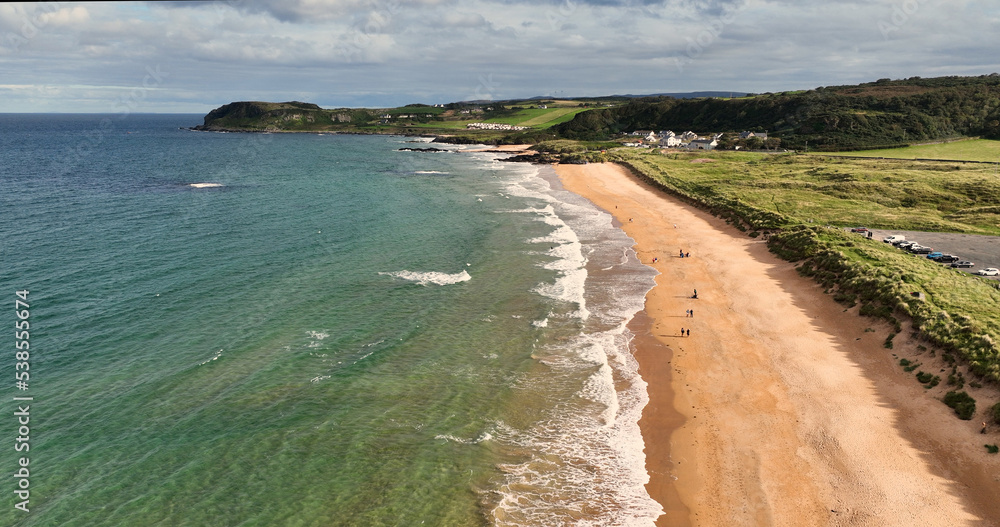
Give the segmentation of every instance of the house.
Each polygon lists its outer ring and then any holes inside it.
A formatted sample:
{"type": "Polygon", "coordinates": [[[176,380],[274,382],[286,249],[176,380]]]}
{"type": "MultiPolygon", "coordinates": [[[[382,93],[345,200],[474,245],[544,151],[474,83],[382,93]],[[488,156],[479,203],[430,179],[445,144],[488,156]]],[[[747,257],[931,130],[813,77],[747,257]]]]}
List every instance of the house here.
{"type": "Polygon", "coordinates": [[[633,131],[631,135],[636,136],[647,136],[653,132],[650,130],[635,130],[637,131],[633,131]]]}
{"type": "Polygon", "coordinates": [[[714,150],[718,145],[717,139],[713,138],[704,138],[700,139],[696,139],[689,142],[686,146],[686,148],[694,150],[714,150]]]}
{"type": "Polygon", "coordinates": [[[698,138],[698,135],[691,131],[687,131],[682,134],[681,135],[680,137],[682,141],[687,142],[694,140],[698,138]]]}
{"type": "Polygon", "coordinates": [[[756,137],[762,140],[767,140],[767,132],[756,132],[744,131],[739,134],[739,139],[743,139],[743,140],[752,138],[756,137]]]}
{"type": "Polygon", "coordinates": [[[654,132],[650,131],[644,138],[647,143],[652,143],[654,144],[660,142],[660,137],[654,132]]]}
{"type": "Polygon", "coordinates": [[[683,144],[680,138],[674,135],[672,135],[661,138],[660,143],[662,146],[671,147],[677,147],[683,144]]]}

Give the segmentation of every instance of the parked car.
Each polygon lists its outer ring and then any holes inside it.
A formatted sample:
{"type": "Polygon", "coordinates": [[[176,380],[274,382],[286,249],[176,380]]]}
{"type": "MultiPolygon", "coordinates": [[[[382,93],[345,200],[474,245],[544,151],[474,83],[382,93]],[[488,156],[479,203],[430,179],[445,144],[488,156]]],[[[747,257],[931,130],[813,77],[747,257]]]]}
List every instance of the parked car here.
{"type": "Polygon", "coordinates": [[[883,242],[893,244],[900,242],[905,241],[905,236],[901,235],[890,235],[883,238],[883,242]]]}
{"type": "Polygon", "coordinates": [[[941,256],[934,259],[936,261],[940,263],[951,263],[959,261],[960,257],[954,255],[946,254],[941,256]]]}
{"type": "Polygon", "coordinates": [[[968,261],[959,261],[951,264],[952,269],[953,268],[971,268],[975,266],[974,262],[968,261]]]}
{"type": "Polygon", "coordinates": [[[897,247],[901,249],[906,249],[911,246],[916,244],[917,246],[916,242],[912,241],[904,241],[896,245],[897,247]]]}
{"type": "Polygon", "coordinates": [[[868,229],[865,227],[854,227],[856,228],[851,228],[851,232],[854,233],[867,233],[868,229]]]}
{"type": "Polygon", "coordinates": [[[926,255],[926,258],[934,260],[935,259],[939,257],[944,256],[944,254],[938,251],[936,251],[930,253],[926,255]]]}
{"type": "Polygon", "coordinates": [[[977,275],[984,276],[996,276],[1000,275],[1000,269],[994,268],[986,268],[980,270],[976,272],[977,275]]]}
{"type": "Polygon", "coordinates": [[[909,250],[915,254],[928,254],[933,252],[933,248],[922,246],[911,246],[909,250]]]}

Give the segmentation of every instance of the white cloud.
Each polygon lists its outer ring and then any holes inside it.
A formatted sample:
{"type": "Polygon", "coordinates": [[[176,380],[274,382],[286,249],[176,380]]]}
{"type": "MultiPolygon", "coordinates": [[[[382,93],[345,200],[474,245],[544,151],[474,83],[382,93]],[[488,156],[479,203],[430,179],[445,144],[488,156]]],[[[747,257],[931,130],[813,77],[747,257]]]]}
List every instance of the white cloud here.
{"type": "Polygon", "coordinates": [[[311,94],[326,105],[381,105],[435,98],[427,102],[449,102],[480,92],[498,98],[530,96],[554,92],[570,95],[708,90],[776,91],[916,75],[981,74],[999,70],[995,50],[1000,48],[1000,4],[986,0],[943,2],[900,0],[821,2],[817,0],[419,0],[248,0],[217,2],[53,4],[0,4],[0,77],[7,86],[45,86],[34,90],[6,88],[0,111],[21,111],[42,100],[51,109],[64,97],[63,111],[101,111],[113,98],[111,86],[139,86],[148,67],[162,67],[172,75],[143,102],[150,108],[198,107],[244,98],[279,99],[311,94]],[[919,5],[902,13],[908,1],[919,5]]]}

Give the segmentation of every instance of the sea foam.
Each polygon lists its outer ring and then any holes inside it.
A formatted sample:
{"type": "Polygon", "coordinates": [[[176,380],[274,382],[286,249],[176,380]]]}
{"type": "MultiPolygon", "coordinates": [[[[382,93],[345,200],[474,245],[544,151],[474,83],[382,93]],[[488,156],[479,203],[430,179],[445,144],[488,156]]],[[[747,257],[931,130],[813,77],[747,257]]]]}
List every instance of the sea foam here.
{"type": "Polygon", "coordinates": [[[450,285],[471,280],[471,276],[468,272],[464,270],[458,273],[449,274],[441,272],[422,272],[404,270],[393,272],[380,272],[379,275],[385,275],[413,282],[423,286],[432,285],[450,285]]]}
{"type": "Polygon", "coordinates": [[[554,187],[535,171],[520,171],[507,188],[508,194],[542,201],[541,205],[507,212],[530,214],[553,229],[546,234],[526,240],[535,244],[546,244],[540,266],[556,272],[555,281],[539,283],[533,291],[546,297],[579,305],[576,319],[549,314],[542,324],[532,324],[543,336],[531,356],[547,367],[545,375],[531,378],[513,388],[529,396],[563,401],[538,421],[522,428],[499,422],[494,430],[496,443],[528,455],[526,460],[500,464],[505,480],[492,494],[491,520],[498,525],[572,524],[577,525],[651,525],[663,510],[644,488],[649,479],[645,466],[644,442],[637,423],[649,398],[631,349],[632,334],[626,325],[644,305],[644,296],[654,284],[655,271],[641,264],[631,247],[634,242],[613,225],[611,216],[580,197],[554,187]],[[578,327],[576,336],[545,339],[546,332],[558,335],[578,327]]]}

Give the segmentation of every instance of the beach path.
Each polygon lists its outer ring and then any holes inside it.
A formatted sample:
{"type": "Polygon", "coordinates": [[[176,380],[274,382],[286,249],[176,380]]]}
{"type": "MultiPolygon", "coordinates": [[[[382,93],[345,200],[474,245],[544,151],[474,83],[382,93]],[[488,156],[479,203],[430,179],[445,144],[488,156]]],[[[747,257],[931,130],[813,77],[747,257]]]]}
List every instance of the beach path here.
{"type": "Polygon", "coordinates": [[[613,214],[634,240],[641,260],[661,271],[656,286],[647,296],[645,313],[649,334],[636,339],[640,372],[649,384],[650,401],[640,423],[645,441],[650,494],[667,510],[658,525],[738,526],[875,525],[1000,525],[995,496],[1000,495],[1000,464],[984,453],[976,424],[957,420],[948,408],[926,395],[911,374],[903,373],[883,344],[888,327],[855,315],[823,293],[819,285],[797,274],[793,264],[770,255],[763,241],[746,236],[719,219],[664,194],[614,164],[556,165],[562,185],[613,214]],[[690,252],[690,258],[679,258],[679,251],[690,252]],[[663,411],[666,404],[681,413],[663,411]],[[683,326],[691,336],[679,335],[683,326]]]}

